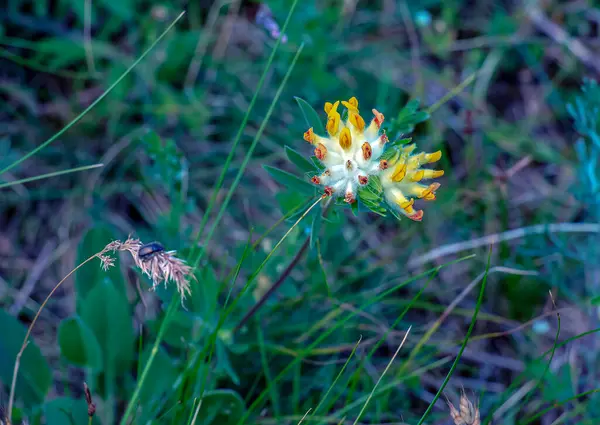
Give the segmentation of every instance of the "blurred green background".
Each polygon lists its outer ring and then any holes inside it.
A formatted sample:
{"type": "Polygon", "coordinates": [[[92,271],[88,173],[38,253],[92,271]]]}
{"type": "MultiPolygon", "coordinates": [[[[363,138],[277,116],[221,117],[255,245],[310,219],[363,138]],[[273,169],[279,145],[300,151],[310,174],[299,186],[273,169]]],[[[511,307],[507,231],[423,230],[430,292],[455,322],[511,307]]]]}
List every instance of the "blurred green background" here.
{"type": "Polygon", "coordinates": [[[600,3],[595,1],[339,0],[208,1],[92,0],[5,0],[0,9],[0,256],[0,407],[7,408],[15,358],[36,312],[52,288],[77,265],[115,239],[157,240],[197,267],[188,302],[171,310],[172,287],[149,291],[151,283],[124,254],[110,272],[102,272],[97,259],[84,266],[62,285],[42,310],[20,364],[12,423],[81,424],[89,421],[82,385],[88,383],[97,408],[93,423],[297,424],[310,408],[310,423],[453,424],[444,397],[438,398],[426,420],[423,415],[443,383],[463,343],[476,307],[481,307],[468,344],[443,393],[455,402],[462,390],[480,407],[483,424],[598,424],[600,266],[598,173],[600,90],[593,81],[600,73],[600,3]],[[317,192],[310,186],[292,149],[309,159],[313,151],[301,137],[309,125],[296,97],[306,100],[324,121],[323,103],[356,96],[365,112],[375,107],[392,123],[408,102],[418,100],[430,119],[416,123],[412,136],[419,150],[444,152],[439,168],[445,169],[436,201],[425,204],[422,223],[334,207],[324,220],[314,213],[293,227],[317,192]],[[281,28],[293,7],[284,42],[278,45],[268,21],[281,28]],[[72,126],[67,125],[125,74],[124,78],[72,126]],[[65,132],[23,161],[15,163],[64,128],[65,132]],[[241,319],[264,297],[264,304],[237,330],[241,319]],[[155,46],[151,45],[185,9],[185,14],[155,46]],[[410,326],[406,342],[377,385],[410,326]],[[481,281],[486,281],[483,302],[477,303],[481,281]],[[284,277],[280,287],[266,298],[267,290],[284,277]],[[68,173],[41,179],[35,177],[63,171],[68,173]],[[271,166],[298,176],[273,172],[271,166]]]}

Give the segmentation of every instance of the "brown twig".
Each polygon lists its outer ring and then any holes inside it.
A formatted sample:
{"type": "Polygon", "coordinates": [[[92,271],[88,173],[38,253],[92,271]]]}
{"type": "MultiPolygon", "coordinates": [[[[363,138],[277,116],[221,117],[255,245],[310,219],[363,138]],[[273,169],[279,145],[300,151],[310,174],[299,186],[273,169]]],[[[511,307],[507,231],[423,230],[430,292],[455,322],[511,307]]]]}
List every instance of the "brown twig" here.
{"type": "MultiPolygon", "coordinates": [[[[282,273],[278,279],[262,296],[258,301],[245,315],[234,329],[234,333],[238,332],[241,328],[258,310],[266,301],[283,283],[298,263],[306,250],[307,250],[310,244],[310,235],[309,235],[286,269],[282,273]]],[[[324,207],[322,216],[324,217],[327,215],[328,209],[332,202],[328,202],[324,207]]],[[[305,216],[318,202],[318,201],[310,207],[304,214],[305,216]]]]}
{"type": "Polygon", "coordinates": [[[259,300],[245,315],[234,329],[234,333],[238,331],[256,312],[267,300],[283,283],[298,263],[310,244],[310,236],[308,236],[299,250],[286,269],[282,273],[278,279],[262,296],[259,300]]]}

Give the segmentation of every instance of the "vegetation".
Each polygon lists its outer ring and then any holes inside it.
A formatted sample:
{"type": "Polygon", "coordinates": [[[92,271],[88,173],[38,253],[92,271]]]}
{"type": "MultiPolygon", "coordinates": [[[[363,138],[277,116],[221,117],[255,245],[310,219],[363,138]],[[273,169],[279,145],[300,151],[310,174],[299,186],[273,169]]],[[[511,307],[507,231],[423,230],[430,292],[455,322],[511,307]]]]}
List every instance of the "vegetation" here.
{"type": "Polygon", "coordinates": [[[0,22],[0,423],[61,424],[414,424],[597,424],[600,417],[599,318],[600,146],[598,71],[598,1],[301,1],[9,0],[0,22]],[[356,165],[369,173],[345,176],[356,165]],[[356,163],[344,168],[349,153],[356,163]]]}

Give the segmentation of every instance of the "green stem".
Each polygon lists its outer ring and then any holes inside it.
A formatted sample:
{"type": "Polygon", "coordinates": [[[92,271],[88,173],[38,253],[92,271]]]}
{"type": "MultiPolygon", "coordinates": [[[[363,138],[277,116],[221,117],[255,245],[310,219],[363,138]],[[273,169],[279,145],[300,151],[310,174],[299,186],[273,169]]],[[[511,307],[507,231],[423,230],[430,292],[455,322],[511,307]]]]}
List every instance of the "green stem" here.
{"type": "Polygon", "coordinates": [[[144,383],[148,376],[149,371],[158,351],[160,343],[161,343],[172,315],[175,313],[177,304],[179,297],[177,293],[174,293],[173,297],[166,312],[165,317],[163,320],[157,336],[155,340],[149,357],[144,368],[141,376],[138,381],[135,389],[120,423],[122,425],[126,425],[129,418],[132,414],[134,410],[144,383]]]}

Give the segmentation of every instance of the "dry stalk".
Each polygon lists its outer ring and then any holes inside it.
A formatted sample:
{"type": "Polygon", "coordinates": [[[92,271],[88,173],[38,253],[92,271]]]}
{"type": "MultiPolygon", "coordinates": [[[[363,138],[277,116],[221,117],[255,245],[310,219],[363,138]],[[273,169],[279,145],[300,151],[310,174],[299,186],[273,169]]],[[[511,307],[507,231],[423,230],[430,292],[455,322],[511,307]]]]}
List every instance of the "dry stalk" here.
{"type": "Polygon", "coordinates": [[[27,347],[32,330],[45,306],[56,291],[70,276],[87,263],[96,258],[100,259],[102,269],[106,270],[114,265],[115,259],[109,254],[121,251],[126,251],[130,253],[135,263],[152,281],[152,288],[155,289],[163,280],[166,287],[168,281],[172,280],[175,284],[183,302],[186,294],[190,294],[189,278],[196,278],[191,274],[192,268],[182,260],[174,256],[175,251],[164,251],[158,252],[146,259],[140,259],[138,253],[143,244],[137,239],[128,238],[125,242],[117,241],[110,242],[99,252],[91,256],[71,270],[50,292],[41,305],[28,328],[24,340],[15,360],[8,405],[6,416],[6,424],[11,424],[17,377],[20,365],[20,361],[24,351],[27,347]]]}

